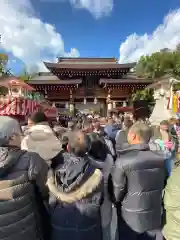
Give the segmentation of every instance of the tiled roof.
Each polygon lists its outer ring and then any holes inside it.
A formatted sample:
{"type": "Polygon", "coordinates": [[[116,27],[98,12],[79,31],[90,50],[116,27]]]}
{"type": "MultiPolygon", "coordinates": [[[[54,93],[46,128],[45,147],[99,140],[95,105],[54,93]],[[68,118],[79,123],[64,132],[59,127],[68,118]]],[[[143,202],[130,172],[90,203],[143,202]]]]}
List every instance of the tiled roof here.
{"type": "Polygon", "coordinates": [[[114,57],[110,58],[90,58],[86,57],[82,58],[69,58],[59,57],[58,59],[58,63],[64,64],[66,63],[70,64],[68,63],[75,63],[73,64],[82,63],[80,64],[88,63],[92,64],[93,63],[100,63],[104,64],[111,63],[117,63],[118,60],[115,58],[114,57]]]}
{"type": "Polygon", "coordinates": [[[136,64],[137,63],[120,64],[116,63],[106,64],[68,64],[54,63],[44,62],[45,65],[50,71],[51,69],[60,70],[66,69],[71,70],[80,70],[78,71],[85,70],[97,70],[120,69],[129,69],[133,68],[136,64]]]}

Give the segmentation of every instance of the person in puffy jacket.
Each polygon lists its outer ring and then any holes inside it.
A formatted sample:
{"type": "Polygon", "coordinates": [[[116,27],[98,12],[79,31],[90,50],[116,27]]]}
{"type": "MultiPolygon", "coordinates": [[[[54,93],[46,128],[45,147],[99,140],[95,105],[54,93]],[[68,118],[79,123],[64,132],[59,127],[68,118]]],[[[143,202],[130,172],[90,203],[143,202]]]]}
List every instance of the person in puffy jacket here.
{"type": "Polygon", "coordinates": [[[48,219],[46,210],[43,204],[43,200],[48,200],[48,191],[45,185],[47,176],[48,166],[38,154],[34,153],[29,153],[20,149],[21,133],[20,127],[17,121],[9,117],[1,116],[0,119],[0,240],[40,240],[49,239],[48,234],[48,219]]]}
{"type": "Polygon", "coordinates": [[[64,165],[56,166],[56,168],[49,172],[47,184],[50,192],[49,207],[50,205],[49,213],[51,217],[52,233],[51,240],[65,240],[69,239],[78,240],[102,240],[101,207],[103,200],[103,175],[100,170],[91,163],[87,154],[89,143],[84,134],[80,132],[72,133],[68,143],[68,153],[64,153],[65,160],[64,165]]]}
{"type": "Polygon", "coordinates": [[[131,144],[125,149],[117,152],[118,157],[115,163],[115,167],[112,172],[112,180],[114,191],[114,196],[117,208],[118,216],[118,225],[119,239],[123,240],[146,239],[156,239],[156,236],[161,228],[162,208],[162,195],[166,179],[166,173],[164,155],[159,152],[151,151],[149,147],[149,141],[151,137],[151,130],[149,126],[142,122],[136,122],[130,129],[128,135],[128,142],[131,144]]]}
{"type": "Polygon", "coordinates": [[[103,137],[99,136],[100,135],[96,133],[92,133],[87,136],[90,138],[90,145],[89,152],[90,162],[96,167],[102,171],[104,178],[104,200],[101,209],[102,222],[103,232],[103,240],[107,240],[111,239],[111,235],[112,235],[111,231],[112,211],[112,205],[110,193],[108,184],[111,171],[113,167],[114,163],[113,157],[110,153],[105,141],[103,137]]]}
{"type": "Polygon", "coordinates": [[[62,147],[60,141],[56,135],[55,132],[52,127],[51,128],[49,124],[46,115],[42,112],[36,112],[29,117],[28,121],[29,128],[28,133],[22,140],[21,144],[21,148],[22,150],[26,150],[30,152],[35,152],[40,155],[40,157],[47,161],[47,162],[56,157],[61,153],[62,147]]]}

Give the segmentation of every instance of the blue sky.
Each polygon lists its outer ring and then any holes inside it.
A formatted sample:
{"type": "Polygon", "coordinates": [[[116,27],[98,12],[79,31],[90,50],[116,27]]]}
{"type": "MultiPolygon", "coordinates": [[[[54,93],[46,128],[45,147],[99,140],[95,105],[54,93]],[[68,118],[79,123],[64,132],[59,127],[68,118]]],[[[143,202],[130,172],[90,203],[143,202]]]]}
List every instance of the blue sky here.
{"type": "Polygon", "coordinates": [[[165,15],[172,9],[180,7],[180,0],[151,0],[147,1],[143,0],[115,0],[115,5],[113,10],[108,17],[103,17],[97,20],[90,13],[83,9],[79,10],[79,9],[72,8],[69,2],[59,3],[59,1],[52,3],[34,0],[33,4],[42,19],[52,24],[55,24],[57,31],[61,33],[65,42],[65,49],[69,52],[71,45],[78,49],[82,57],[89,56],[96,57],[113,56],[119,58],[119,44],[125,40],[127,36],[135,32],[140,35],[144,34],[145,32],[150,33],[161,23],[165,15]]]}
{"type": "Polygon", "coordinates": [[[147,1],[141,0],[85,0],[83,5],[81,0],[20,0],[0,0],[0,6],[3,14],[0,18],[0,31],[2,35],[2,51],[8,52],[10,60],[9,65],[15,72],[19,71],[25,63],[29,70],[36,69],[44,70],[41,60],[51,61],[55,61],[56,56],[60,55],[64,56],[97,57],[116,57],[122,62],[137,61],[142,54],[150,54],[153,52],[165,47],[174,48],[180,40],[180,0],[151,0],[147,1]],[[162,24],[160,28],[157,27],[162,24]]]}

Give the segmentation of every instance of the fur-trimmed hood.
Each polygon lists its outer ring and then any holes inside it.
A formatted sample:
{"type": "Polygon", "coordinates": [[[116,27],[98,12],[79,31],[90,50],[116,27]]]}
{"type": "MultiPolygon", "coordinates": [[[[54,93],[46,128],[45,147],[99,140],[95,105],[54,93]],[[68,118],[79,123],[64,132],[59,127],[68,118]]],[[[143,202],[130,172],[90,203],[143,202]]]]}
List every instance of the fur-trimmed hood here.
{"type": "Polygon", "coordinates": [[[65,192],[57,186],[57,184],[54,176],[50,176],[47,181],[47,185],[51,194],[52,194],[59,200],[66,203],[72,203],[80,200],[87,197],[88,195],[92,194],[95,190],[101,186],[103,178],[103,176],[100,170],[96,169],[95,169],[93,173],[81,184],[75,188],[71,191],[65,192]]]}

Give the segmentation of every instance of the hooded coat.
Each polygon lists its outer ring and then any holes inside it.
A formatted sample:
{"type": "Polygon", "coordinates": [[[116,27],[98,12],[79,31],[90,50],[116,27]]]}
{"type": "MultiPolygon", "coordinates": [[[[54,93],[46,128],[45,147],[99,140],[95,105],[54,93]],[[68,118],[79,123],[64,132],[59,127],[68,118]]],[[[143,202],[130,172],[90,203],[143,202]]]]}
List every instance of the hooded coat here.
{"type": "Polygon", "coordinates": [[[101,214],[100,209],[103,199],[103,176],[101,171],[90,165],[88,157],[80,158],[73,156],[69,154],[69,156],[65,162],[65,164],[59,168],[58,167],[52,172],[48,178],[47,184],[49,188],[50,194],[50,210],[52,229],[52,240],[64,240],[68,239],[79,240],[102,240],[101,214]]]}
{"type": "Polygon", "coordinates": [[[43,227],[40,215],[40,198],[38,198],[38,193],[42,198],[47,198],[48,194],[47,190],[45,187],[46,178],[48,169],[48,167],[44,161],[35,153],[30,154],[25,151],[22,151],[19,149],[1,145],[0,148],[0,240],[42,240],[47,234],[43,231],[43,227]]]}
{"type": "Polygon", "coordinates": [[[24,138],[22,141],[21,145],[21,149],[26,150],[29,152],[35,152],[39,154],[41,158],[42,158],[47,161],[50,160],[60,153],[59,152],[62,150],[61,144],[59,140],[50,126],[46,123],[43,123],[32,126],[29,130],[28,133],[24,138]]]}

